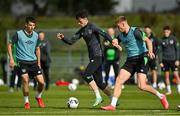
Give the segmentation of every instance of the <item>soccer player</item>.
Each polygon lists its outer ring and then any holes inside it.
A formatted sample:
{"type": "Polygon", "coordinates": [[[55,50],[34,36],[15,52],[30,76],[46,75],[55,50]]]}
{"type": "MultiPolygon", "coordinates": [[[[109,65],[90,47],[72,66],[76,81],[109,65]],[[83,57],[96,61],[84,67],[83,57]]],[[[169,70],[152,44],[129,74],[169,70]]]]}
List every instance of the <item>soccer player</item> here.
{"type": "Polygon", "coordinates": [[[160,93],[151,86],[147,84],[147,63],[148,59],[147,57],[153,58],[155,57],[153,53],[152,43],[139,28],[135,27],[130,27],[126,18],[127,17],[121,16],[120,16],[117,21],[117,26],[120,32],[116,40],[117,41],[121,42],[127,50],[127,59],[125,63],[120,70],[118,77],[117,76],[116,80],[113,97],[110,105],[102,107],[103,110],[116,110],[116,105],[117,101],[121,94],[121,90],[122,86],[130,77],[134,75],[134,73],[137,73],[138,86],[140,90],[146,91],[155,95],[159,98],[162,104],[165,109],[168,109],[169,105],[165,95],[164,95],[160,93]],[[146,49],[146,45],[147,43],[147,47],[146,49]]]}
{"type": "Polygon", "coordinates": [[[171,30],[169,26],[165,26],[163,29],[163,32],[164,36],[162,37],[160,45],[161,45],[161,51],[162,51],[160,55],[160,65],[162,69],[162,70],[165,74],[165,80],[167,88],[167,92],[166,95],[170,95],[172,93],[170,84],[169,75],[170,75],[169,73],[170,69],[172,70],[173,74],[176,79],[177,83],[177,90],[180,95],[180,78],[178,72],[179,74],[178,70],[179,62],[179,44],[176,37],[172,35],[171,34],[171,30]]]}
{"type": "Polygon", "coordinates": [[[150,26],[145,26],[144,31],[145,32],[147,37],[152,41],[153,49],[153,53],[155,54],[155,58],[151,59],[148,59],[148,67],[150,67],[152,75],[153,81],[152,87],[153,86],[155,88],[157,88],[157,66],[156,61],[158,50],[160,46],[159,45],[159,41],[158,40],[153,34],[150,26]]]}
{"type": "MultiPolygon", "coordinates": [[[[100,42],[100,37],[99,35],[103,36],[103,37],[111,42],[112,40],[112,38],[106,33],[95,25],[89,22],[88,18],[88,14],[86,10],[82,10],[78,12],[77,11],[76,18],[81,28],[80,29],[80,30],[75,33],[72,38],[67,38],[64,34],[60,33],[57,34],[57,38],[70,45],[71,45],[81,38],[82,36],[85,41],[87,45],[89,54],[89,59],[90,61],[84,73],[83,78],[89,85],[93,90],[96,96],[96,99],[94,104],[92,105],[95,106],[96,106],[102,102],[103,100],[98,89],[98,86],[107,96],[112,97],[112,96],[109,90],[108,89],[107,84],[102,82],[102,71],[101,67],[103,62],[103,53],[100,42]]],[[[118,45],[118,43],[115,44],[118,45]]]]}
{"type": "Polygon", "coordinates": [[[29,77],[35,77],[38,83],[38,87],[37,89],[36,96],[35,97],[38,103],[39,107],[44,108],[45,106],[43,101],[41,97],[44,85],[44,81],[42,73],[40,66],[40,52],[38,35],[34,30],[36,23],[36,21],[34,17],[28,16],[25,21],[25,28],[16,32],[15,34],[9,42],[7,48],[8,49],[10,68],[12,68],[13,69],[15,65],[14,60],[12,53],[12,44],[16,44],[16,56],[18,64],[19,64],[20,72],[22,79],[23,87],[24,103],[25,101],[24,108],[26,109],[30,109],[29,94],[29,77]]]}
{"type": "MultiPolygon", "coordinates": [[[[104,40],[104,51],[105,61],[104,65],[105,63],[104,67],[106,76],[105,79],[107,84],[108,82],[110,70],[111,65],[113,66],[113,70],[115,75],[115,79],[117,77],[119,70],[120,54],[120,53],[119,49],[113,46],[110,42],[106,40],[105,42],[104,40]]],[[[108,28],[107,32],[114,40],[115,36],[115,30],[112,28],[108,28]]],[[[114,86],[113,84],[112,86],[114,86]]]]}

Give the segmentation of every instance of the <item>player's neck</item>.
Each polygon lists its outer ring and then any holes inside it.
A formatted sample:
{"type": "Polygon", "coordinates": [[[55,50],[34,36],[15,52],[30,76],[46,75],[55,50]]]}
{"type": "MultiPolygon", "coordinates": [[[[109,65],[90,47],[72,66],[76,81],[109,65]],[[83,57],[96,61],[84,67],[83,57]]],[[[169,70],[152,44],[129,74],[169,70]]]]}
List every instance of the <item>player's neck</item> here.
{"type": "Polygon", "coordinates": [[[129,31],[130,29],[130,26],[128,24],[127,27],[125,31],[126,35],[129,31]]]}
{"type": "Polygon", "coordinates": [[[31,35],[32,33],[32,31],[28,31],[27,29],[24,29],[24,31],[27,35],[31,35]]]}

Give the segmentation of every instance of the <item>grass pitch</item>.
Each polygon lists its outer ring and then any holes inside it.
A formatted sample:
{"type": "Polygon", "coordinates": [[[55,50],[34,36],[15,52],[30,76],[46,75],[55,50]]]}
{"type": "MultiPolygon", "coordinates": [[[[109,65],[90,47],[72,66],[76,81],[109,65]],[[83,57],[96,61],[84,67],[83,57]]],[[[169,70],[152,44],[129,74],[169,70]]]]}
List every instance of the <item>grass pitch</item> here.
{"type": "MultiPolygon", "coordinates": [[[[164,115],[180,115],[180,111],[176,108],[179,103],[180,105],[180,95],[176,93],[176,89],[177,88],[173,87],[173,94],[167,97],[169,101],[170,106],[170,110],[164,110],[158,98],[157,97],[145,92],[138,90],[136,86],[128,85],[126,85],[121,97],[119,98],[120,105],[118,106],[116,111],[104,111],[100,109],[100,106],[106,105],[110,103],[110,101],[103,93],[104,102],[100,105],[96,107],[92,107],[92,105],[94,101],[94,95],[92,91],[90,91],[89,87],[85,85],[81,85],[79,86],[78,86],[77,90],[72,92],[68,91],[67,87],[63,87],[51,86],[51,87],[48,91],[44,91],[43,96],[44,101],[46,105],[46,108],[42,109],[37,106],[37,103],[34,98],[35,94],[35,93],[31,87],[30,92],[30,99],[31,109],[29,110],[25,110],[23,106],[23,102],[22,92],[20,91],[16,91],[13,93],[8,92],[8,87],[1,86],[0,89],[0,115],[121,115],[125,116],[130,115],[138,115],[142,116],[147,115],[157,115],[155,116],[164,115]],[[71,97],[72,96],[78,98],[78,99],[80,103],[78,109],[68,109],[66,103],[69,97],[71,97]]],[[[166,91],[162,91],[160,92],[164,92],[166,91]]]]}

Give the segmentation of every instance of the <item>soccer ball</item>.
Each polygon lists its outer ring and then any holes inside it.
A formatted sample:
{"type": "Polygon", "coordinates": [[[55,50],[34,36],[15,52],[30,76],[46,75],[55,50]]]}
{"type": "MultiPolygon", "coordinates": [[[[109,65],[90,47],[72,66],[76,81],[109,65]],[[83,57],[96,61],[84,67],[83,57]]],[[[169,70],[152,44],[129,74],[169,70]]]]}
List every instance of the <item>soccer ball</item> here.
{"type": "Polygon", "coordinates": [[[78,107],[79,103],[78,99],[74,97],[70,97],[68,100],[67,104],[68,108],[76,109],[78,107]]]}
{"type": "Polygon", "coordinates": [[[72,83],[76,85],[80,84],[79,83],[79,80],[74,78],[73,80],[72,78],[72,83]]]}
{"type": "Polygon", "coordinates": [[[165,89],[166,86],[164,82],[159,82],[158,84],[158,88],[161,90],[165,89]]]}
{"type": "Polygon", "coordinates": [[[71,91],[75,91],[77,88],[77,86],[75,84],[71,83],[68,85],[68,89],[71,91]]]}

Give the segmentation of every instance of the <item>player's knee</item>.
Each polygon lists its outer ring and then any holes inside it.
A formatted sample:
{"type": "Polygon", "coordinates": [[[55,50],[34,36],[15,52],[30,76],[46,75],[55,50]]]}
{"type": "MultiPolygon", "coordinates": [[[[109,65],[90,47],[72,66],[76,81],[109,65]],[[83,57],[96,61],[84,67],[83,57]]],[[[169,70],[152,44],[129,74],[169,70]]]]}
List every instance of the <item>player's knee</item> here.
{"type": "Polygon", "coordinates": [[[146,91],[146,85],[144,85],[138,84],[138,87],[139,89],[144,91],[145,89],[146,91]]]}
{"type": "Polygon", "coordinates": [[[84,75],[83,78],[87,83],[89,83],[93,80],[93,76],[91,74],[90,76],[84,75]]]}
{"type": "Polygon", "coordinates": [[[119,85],[123,85],[124,83],[124,82],[120,76],[117,76],[116,81],[117,84],[119,85]]]}
{"type": "Polygon", "coordinates": [[[24,84],[28,84],[29,82],[30,81],[26,78],[24,78],[23,81],[24,84]]]}
{"type": "Polygon", "coordinates": [[[105,83],[99,83],[101,84],[97,83],[97,86],[102,90],[104,90],[107,86],[107,84],[105,83]]]}

